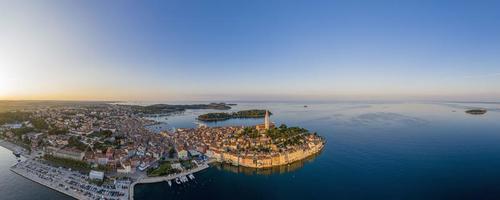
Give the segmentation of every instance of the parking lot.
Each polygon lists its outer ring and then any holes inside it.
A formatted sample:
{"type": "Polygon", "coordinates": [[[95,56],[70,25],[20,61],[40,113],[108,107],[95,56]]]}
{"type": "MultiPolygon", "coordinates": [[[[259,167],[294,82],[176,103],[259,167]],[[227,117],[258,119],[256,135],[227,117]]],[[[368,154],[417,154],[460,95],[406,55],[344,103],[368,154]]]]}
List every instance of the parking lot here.
{"type": "Polygon", "coordinates": [[[28,161],[20,162],[11,168],[12,170],[21,175],[36,182],[71,196],[78,199],[91,199],[120,200],[124,200],[128,199],[129,185],[125,184],[122,182],[117,182],[117,184],[104,184],[100,186],[90,183],[88,176],[80,173],[71,171],[66,169],[53,167],[33,160],[26,160],[28,161]]]}

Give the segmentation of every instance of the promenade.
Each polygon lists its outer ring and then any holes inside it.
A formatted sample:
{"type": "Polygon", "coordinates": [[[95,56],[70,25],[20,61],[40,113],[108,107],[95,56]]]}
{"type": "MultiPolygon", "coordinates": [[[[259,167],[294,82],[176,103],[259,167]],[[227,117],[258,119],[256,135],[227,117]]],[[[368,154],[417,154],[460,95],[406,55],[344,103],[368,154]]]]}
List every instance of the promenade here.
{"type": "Polygon", "coordinates": [[[51,182],[50,182],[39,177],[29,173],[25,170],[20,168],[15,167],[11,167],[10,170],[15,173],[27,179],[35,182],[49,188],[69,196],[80,200],[87,199],[86,197],[72,190],[65,190],[64,188],[58,187],[55,183],[51,182]]]}
{"type": "Polygon", "coordinates": [[[140,184],[154,183],[167,181],[171,180],[192,174],[203,170],[209,168],[209,163],[214,162],[212,159],[211,161],[210,161],[190,170],[176,174],[169,175],[167,176],[155,177],[151,177],[141,178],[139,179],[135,182],[131,184],[129,194],[130,200],[134,200],[134,191],[135,185],[140,184]]]}
{"type": "Polygon", "coordinates": [[[97,199],[120,200],[124,200],[128,199],[128,194],[129,188],[121,185],[107,185],[99,186],[88,183],[89,178],[88,176],[61,168],[53,167],[34,160],[26,160],[28,161],[18,163],[10,168],[10,170],[17,174],[42,185],[77,199],[97,199]]]}
{"type": "Polygon", "coordinates": [[[0,139],[0,146],[1,146],[13,152],[19,151],[22,155],[26,157],[30,157],[29,153],[28,155],[28,150],[27,150],[20,146],[5,140],[0,139]]]}
{"type": "Polygon", "coordinates": [[[166,176],[156,177],[145,177],[139,178],[128,187],[126,188],[121,188],[117,187],[113,189],[96,186],[87,183],[88,177],[89,176],[80,174],[61,168],[56,168],[34,160],[28,155],[26,150],[15,144],[4,140],[0,140],[0,146],[1,146],[11,151],[21,151],[23,155],[27,157],[27,161],[19,162],[17,163],[10,168],[11,171],[23,177],[76,199],[98,199],[102,198],[119,200],[126,199],[134,200],[134,186],[138,184],[144,184],[161,182],[171,180],[192,174],[203,170],[209,168],[209,163],[215,162],[215,160],[211,160],[205,163],[201,164],[194,168],[180,173],[166,176]]]}

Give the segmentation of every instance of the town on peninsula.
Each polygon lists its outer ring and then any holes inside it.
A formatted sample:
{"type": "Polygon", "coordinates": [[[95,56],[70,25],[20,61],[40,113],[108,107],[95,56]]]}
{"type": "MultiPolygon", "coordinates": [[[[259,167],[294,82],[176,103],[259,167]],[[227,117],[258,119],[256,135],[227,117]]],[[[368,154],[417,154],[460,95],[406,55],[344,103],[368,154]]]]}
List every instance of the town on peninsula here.
{"type": "Polygon", "coordinates": [[[182,112],[188,109],[230,110],[235,104],[218,103],[187,105],[179,105],[159,104],[146,106],[132,105],[110,102],[39,102],[20,105],[11,107],[16,109],[0,111],[0,145],[12,151],[19,161],[11,167],[11,171],[33,181],[77,199],[133,199],[135,185],[165,181],[170,185],[183,183],[195,178],[193,174],[209,167],[210,163],[225,163],[236,166],[259,169],[287,165],[305,159],[318,153],[322,150],[326,142],[322,137],[303,128],[288,126],[284,124],[276,125],[270,119],[271,111],[254,109],[231,112],[221,112],[209,113],[198,116],[197,120],[201,122],[221,121],[236,118],[263,118],[263,123],[250,126],[226,126],[210,127],[201,123],[195,128],[180,128],[173,130],[152,131],[150,127],[159,124],[151,116],[159,116],[182,112]]]}

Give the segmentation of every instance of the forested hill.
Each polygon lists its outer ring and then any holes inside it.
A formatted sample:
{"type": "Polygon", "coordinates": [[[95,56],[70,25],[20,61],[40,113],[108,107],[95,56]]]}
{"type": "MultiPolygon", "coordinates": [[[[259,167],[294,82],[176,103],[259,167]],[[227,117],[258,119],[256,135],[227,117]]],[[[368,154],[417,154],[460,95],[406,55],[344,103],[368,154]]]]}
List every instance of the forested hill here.
{"type": "MultiPolygon", "coordinates": [[[[212,121],[222,121],[230,119],[239,118],[263,118],[265,115],[266,110],[253,109],[251,110],[244,110],[236,112],[228,113],[224,112],[216,113],[209,113],[198,116],[198,120],[203,121],[209,122],[212,121]]],[[[269,113],[270,115],[273,113],[269,113]]]]}

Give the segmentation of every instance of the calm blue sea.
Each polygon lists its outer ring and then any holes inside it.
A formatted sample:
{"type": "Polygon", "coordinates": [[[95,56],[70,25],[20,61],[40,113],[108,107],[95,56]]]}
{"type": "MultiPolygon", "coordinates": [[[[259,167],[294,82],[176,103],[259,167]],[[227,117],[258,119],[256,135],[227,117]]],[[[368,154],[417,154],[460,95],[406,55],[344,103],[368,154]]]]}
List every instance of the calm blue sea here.
{"type": "MultiPolygon", "coordinates": [[[[207,170],[196,174],[196,180],[182,185],[169,187],[167,183],[150,184],[136,186],[136,199],[465,199],[500,199],[500,104],[488,103],[453,103],[437,102],[433,103],[383,102],[376,103],[364,102],[306,103],[258,103],[241,103],[232,110],[252,109],[254,108],[269,109],[273,114],[270,119],[277,124],[285,123],[290,126],[300,126],[316,132],[327,139],[326,147],[321,154],[302,162],[289,166],[264,170],[257,170],[221,165],[215,165],[207,170]],[[490,111],[484,115],[470,115],[463,112],[467,109],[477,107],[488,108],[490,111]]],[[[0,148],[0,191],[1,199],[65,199],[66,197],[13,174],[7,168],[15,161],[11,153],[0,148]]],[[[197,115],[213,111],[209,110],[190,110],[183,114],[159,117],[165,123],[151,128],[155,130],[196,126],[195,119],[197,115]]],[[[231,120],[223,122],[207,124],[211,126],[246,125],[261,123],[262,120],[231,120]]]]}

